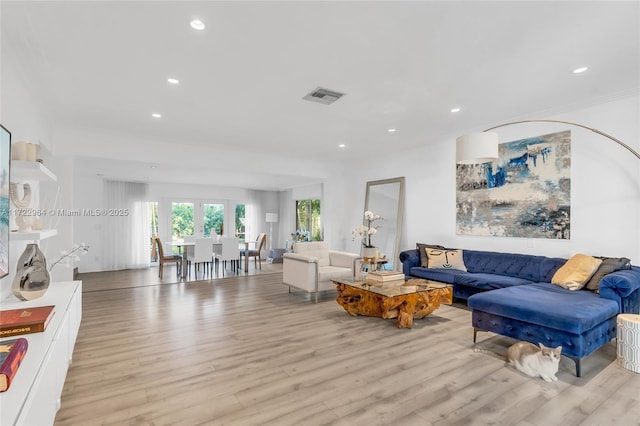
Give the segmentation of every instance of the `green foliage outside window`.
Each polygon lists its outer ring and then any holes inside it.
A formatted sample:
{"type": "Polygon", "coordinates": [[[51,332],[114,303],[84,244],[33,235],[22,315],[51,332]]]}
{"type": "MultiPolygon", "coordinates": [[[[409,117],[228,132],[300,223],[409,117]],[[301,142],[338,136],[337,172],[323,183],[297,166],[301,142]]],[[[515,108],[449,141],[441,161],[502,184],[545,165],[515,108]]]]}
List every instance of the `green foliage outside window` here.
{"type": "Polygon", "coordinates": [[[172,236],[174,240],[183,238],[186,235],[194,235],[194,205],[191,203],[172,203],[172,236]]]}
{"type": "Polygon", "coordinates": [[[207,237],[211,235],[211,229],[215,229],[217,235],[223,235],[224,211],[224,204],[205,204],[204,209],[204,236],[207,237]]]}
{"type": "Polygon", "coordinates": [[[235,210],[235,222],[236,236],[238,236],[241,242],[245,242],[245,234],[246,230],[245,225],[245,204],[237,204],[235,210]]]}
{"type": "Polygon", "coordinates": [[[296,230],[308,231],[311,235],[311,241],[322,241],[323,239],[321,225],[321,209],[320,200],[315,199],[313,200],[300,200],[296,201],[296,230]]]}
{"type": "MultiPolygon", "coordinates": [[[[158,207],[158,202],[149,202],[150,224],[150,234],[153,238],[159,234],[158,207]]],[[[149,248],[151,255],[151,262],[157,261],[157,254],[156,250],[154,246],[155,244],[152,237],[149,242],[149,248]]]]}
{"type": "Polygon", "coordinates": [[[157,235],[158,235],[159,231],[158,208],[158,203],[156,202],[149,202],[150,220],[150,228],[151,234],[152,236],[157,235]]]}

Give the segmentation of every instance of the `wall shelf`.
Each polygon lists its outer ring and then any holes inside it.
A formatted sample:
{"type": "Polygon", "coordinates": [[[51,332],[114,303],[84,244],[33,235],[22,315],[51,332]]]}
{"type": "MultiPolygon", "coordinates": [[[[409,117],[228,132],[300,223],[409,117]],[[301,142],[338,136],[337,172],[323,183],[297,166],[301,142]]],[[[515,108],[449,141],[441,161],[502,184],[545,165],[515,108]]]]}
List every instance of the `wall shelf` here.
{"type": "Polygon", "coordinates": [[[10,241],[32,241],[41,240],[52,237],[58,234],[56,229],[44,229],[44,230],[29,232],[10,232],[10,241]]]}
{"type": "Polygon", "coordinates": [[[12,182],[17,182],[33,180],[38,181],[50,181],[57,182],[57,176],[41,163],[37,162],[12,160],[11,165],[10,177],[12,182]]]}

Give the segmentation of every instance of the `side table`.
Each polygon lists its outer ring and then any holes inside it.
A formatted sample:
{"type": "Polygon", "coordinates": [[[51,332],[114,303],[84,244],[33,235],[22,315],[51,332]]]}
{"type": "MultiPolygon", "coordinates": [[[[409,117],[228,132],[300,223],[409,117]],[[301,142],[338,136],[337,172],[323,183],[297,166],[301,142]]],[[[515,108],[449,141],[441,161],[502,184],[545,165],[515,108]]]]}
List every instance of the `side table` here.
{"type": "Polygon", "coordinates": [[[371,258],[363,257],[360,259],[361,263],[361,271],[376,271],[385,270],[385,265],[388,263],[388,259],[384,258],[371,258]]]}
{"type": "Polygon", "coordinates": [[[624,368],[640,374],[640,315],[634,314],[619,314],[617,317],[617,357],[619,365],[624,368]]]}
{"type": "Polygon", "coordinates": [[[276,248],[270,250],[269,255],[267,262],[270,263],[283,263],[283,255],[286,251],[286,249],[276,248]]]}

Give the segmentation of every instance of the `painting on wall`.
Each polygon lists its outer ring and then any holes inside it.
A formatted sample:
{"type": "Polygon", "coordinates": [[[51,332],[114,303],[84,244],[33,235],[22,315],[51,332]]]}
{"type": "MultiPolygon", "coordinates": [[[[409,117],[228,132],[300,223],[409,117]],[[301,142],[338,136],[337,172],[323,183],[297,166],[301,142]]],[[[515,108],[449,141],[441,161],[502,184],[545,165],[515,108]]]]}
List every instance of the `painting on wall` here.
{"type": "Polygon", "coordinates": [[[570,130],[560,132],[504,143],[499,145],[499,156],[498,161],[480,164],[458,164],[456,172],[456,231],[458,235],[494,236],[551,239],[570,239],[570,195],[571,137],[570,130]]]}

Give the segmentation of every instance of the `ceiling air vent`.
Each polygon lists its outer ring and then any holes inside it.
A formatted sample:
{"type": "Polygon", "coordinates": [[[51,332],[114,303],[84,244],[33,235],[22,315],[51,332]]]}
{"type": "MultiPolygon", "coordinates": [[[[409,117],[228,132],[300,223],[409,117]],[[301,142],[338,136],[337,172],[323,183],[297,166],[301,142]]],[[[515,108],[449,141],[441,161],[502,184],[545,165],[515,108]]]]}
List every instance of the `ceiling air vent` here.
{"type": "Polygon", "coordinates": [[[331,90],[319,87],[314,90],[302,98],[310,101],[325,104],[330,104],[336,101],[341,98],[345,94],[331,90]]]}

